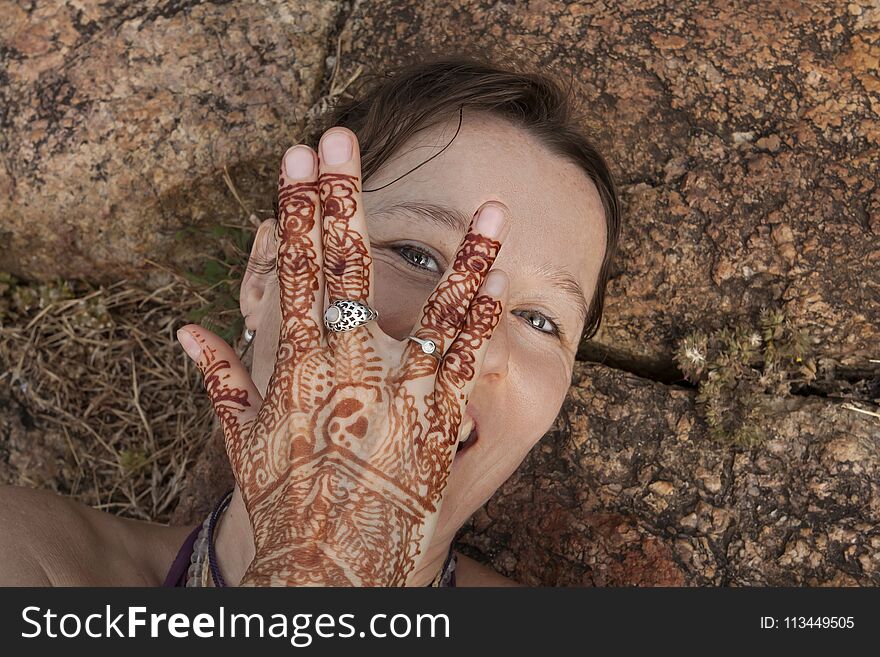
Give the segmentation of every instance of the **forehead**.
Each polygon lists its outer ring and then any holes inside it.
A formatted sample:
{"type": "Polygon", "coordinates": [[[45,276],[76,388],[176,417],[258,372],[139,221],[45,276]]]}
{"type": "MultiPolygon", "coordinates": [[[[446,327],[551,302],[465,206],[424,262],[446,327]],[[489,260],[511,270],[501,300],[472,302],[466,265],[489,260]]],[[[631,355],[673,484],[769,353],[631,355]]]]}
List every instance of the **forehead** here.
{"type": "MultiPolygon", "coordinates": [[[[458,209],[470,217],[483,202],[492,199],[500,200],[511,210],[513,225],[496,261],[497,265],[511,275],[511,288],[516,287],[519,276],[548,263],[567,268],[580,282],[589,303],[605,249],[605,225],[602,204],[594,184],[579,166],[551,152],[536,139],[520,128],[494,115],[465,110],[459,134],[442,153],[384,189],[364,195],[367,213],[401,202],[416,200],[445,205],[458,209]]],[[[457,113],[447,121],[416,134],[363,186],[367,189],[380,187],[424,162],[449,144],[460,121],[457,113]]],[[[449,235],[456,246],[459,236],[449,235]]]]}

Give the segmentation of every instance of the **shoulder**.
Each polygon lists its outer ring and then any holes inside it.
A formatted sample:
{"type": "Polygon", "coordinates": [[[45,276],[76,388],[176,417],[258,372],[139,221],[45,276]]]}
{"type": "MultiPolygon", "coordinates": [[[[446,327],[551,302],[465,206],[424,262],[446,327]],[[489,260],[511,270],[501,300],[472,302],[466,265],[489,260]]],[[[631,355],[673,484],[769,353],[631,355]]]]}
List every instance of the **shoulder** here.
{"type": "Polygon", "coordinates": [[[0,585],[13,586],[152,586],[162,582],[161,564],[170,565],[174,555],[174,542],[178,539],[182,542],[188,530],[184,528],[170,528],[122,518],[102,512],[52,492],[13,486],[0,486],[0,585]]]}
{"type": "Polygon", "coordinates": [[[504,576],[492,569],[456,551],[457,562],[456,567],[456,586],[461,587],[517,587],[524,586],[514,580],[504,576]]]}

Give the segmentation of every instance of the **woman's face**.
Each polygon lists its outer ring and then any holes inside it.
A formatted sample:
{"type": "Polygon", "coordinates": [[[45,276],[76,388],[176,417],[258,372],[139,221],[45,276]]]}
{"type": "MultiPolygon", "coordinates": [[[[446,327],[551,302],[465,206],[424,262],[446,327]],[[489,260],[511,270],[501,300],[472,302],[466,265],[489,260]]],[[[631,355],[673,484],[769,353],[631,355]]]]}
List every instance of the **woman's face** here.
{"type": "MultiPolygon", "coordinates": [[[[533,445],[549,430],[559,411],[570,382],[579,337],[584,325],[586,305],[592,297],[605,249],[604,213],[596,187],[579,167],[550,152],[521,129],[487,113],[465,112],[458,136],[442,154],[387,187],[363,195],[373,260],[375,305],[381,330],[401,341],[411,332],[422,306],[451,262],[474,212],[485,201],[496,198],[509,208],[513,225],[493,265],[509,274],[509,301],[489,343],[487,354],[467,406],[478,427],[478,440],[456,454],[452,467],[434,542],[448,544],[457,530],[516,469],[533,445]]],[[[248,327],[257,329],[252,374],[257,387],[264,395],[273,367],[280,323],[277,278],[248,275],[242,285],[242,311],[248,318],[248,327]]],[[[362,187],[379,188],[436,154],[450,141],[458,124],[458,113],[446,123],[418,133],[362,187]]],[[[277,246],[269,243],[273,232],[264,225],[253,251],[264,256],[277,246]]]]}

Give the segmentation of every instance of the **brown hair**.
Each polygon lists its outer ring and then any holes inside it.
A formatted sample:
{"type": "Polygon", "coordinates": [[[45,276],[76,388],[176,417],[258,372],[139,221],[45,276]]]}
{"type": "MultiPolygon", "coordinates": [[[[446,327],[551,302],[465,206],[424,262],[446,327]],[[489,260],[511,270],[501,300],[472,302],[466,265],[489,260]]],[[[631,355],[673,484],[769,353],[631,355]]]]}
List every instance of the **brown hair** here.
{"type": "Polygon", "coordinates": [[[509,121],[533,135],[552,152],[567,158],[582,169],[597,187],[604,209],[606,224],[606,248],[595,291],[589,305],[581,340],[592,338],[601,323],[606,287],[618,242],[620,227],[619,199],[613,178],[602,156],[581,129],[571,98],[571,88],[565,89],[555,77],[543,72],[520,72],[465,55],[451,55],[401,67],[382,75],[364,76],[360,85],[350,98],[339,101],[312,125],[304,143],[316,149],[322,133],[333,126],[347,127],[357,135],[361,154],[362,182],[366,181],[417,132],[449,118],[464,108],[492,113],[509,121]]]}

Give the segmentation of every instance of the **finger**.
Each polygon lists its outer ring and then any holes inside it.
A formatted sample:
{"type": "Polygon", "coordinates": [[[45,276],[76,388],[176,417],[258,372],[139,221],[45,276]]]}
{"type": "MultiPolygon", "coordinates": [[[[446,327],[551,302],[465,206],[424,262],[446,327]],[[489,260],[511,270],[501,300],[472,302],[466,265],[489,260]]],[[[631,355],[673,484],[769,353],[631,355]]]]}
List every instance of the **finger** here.
{"type": "Polygon", "coordinates": [[[423,437],[414,441],[417,454],[415,462],[419,465],[425,488],[425,497],[432,507],[437,504],[444,490],[455,454],[462,420],[469,397],[485,358],[490,338],[500,319],[508,294],[508,277],[504,271],[493,269],[485,279],[468,310],[464,326],[449,348],[437,374],[426,415],[427,429],[423,437]]]}
{"type": "Polygon", "coordinates": [[[205,387],[215,412],[222,424],[228,454],[237,474],[240,470],[241,459],[245,453],[244,444],[262,403],[262,399],[248,371],[241,363],[231,346],[218,336],[197,324],[188,324],[177,332],[178,339],[186,352],[195,362],[202,374],[205,387]]]}
{"type": "Polygon", "coordinates": [[[278,274],[281,304],[282,325],[280,331],[280,342],[293,345],[294,351],[299,353],[320,346],[324,336],[323,317],[323,275],[321,271],[322,251],[320,202],[317,179],[317,159],[313,150],[304,144],[289,148],[282,161],[279,182],[278,217],[278,274]]]}
{"type": "MultiPolygon", "coordinates": [[[[363,302],[372,307],[373,301],[372,260],[361,190],[361,167],[359,150],[356,136],[352,131],[341,127],[326,131],[319,144],[320,164],[319,185],[323,223],[323,266],[327,305],[338,299],[349,299],[363,302]]],[[[327,331],[328,346],[334,347],[339,340],[350,338],[343,333],[327,331]]]]}
{"type": "MultiPolygon", "coordinates": [[[[433,340],[437,348],[435,353],[444,355],[463,326],[473,298],[493,264],[510,227],[507,208],[499,202],[489,202],[480,207],[459,248],[454,261],[423,306],[412,336],[433,340]]],[[[409,339],[402,361],[402,378],[407,381],[434,376],[441,361],[434,355],[423,352],[420,344],[409,339]]],[[[428,381],[433,389],[433,377],[428,381]]]]}
{"type": "Polygon", "coordinates": [[[485,359],[491,337],[500,320],[503,310],[507,303],[509,291],[509,277],[503,270],[492,268],[469,307],[465,324],[447,352],[437,374],[435,388],[438,394],[445,395],[447,399],[456,399],[459,403],[458,421],[451,424],[453,441],[457,437],[458,426],[485,359]]]}

